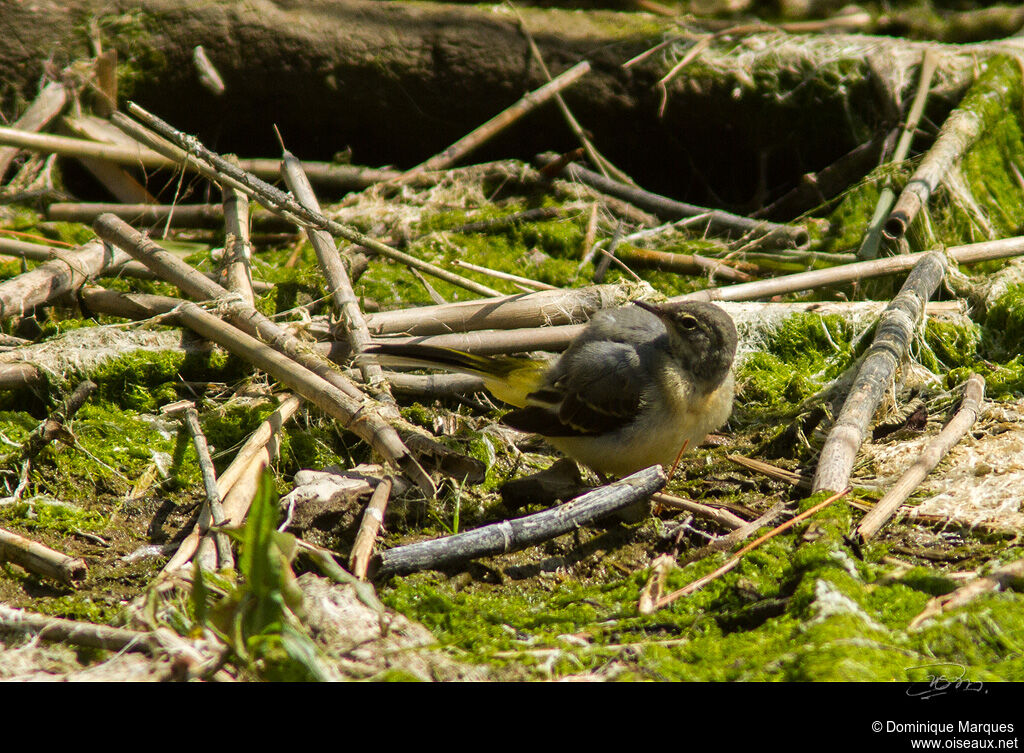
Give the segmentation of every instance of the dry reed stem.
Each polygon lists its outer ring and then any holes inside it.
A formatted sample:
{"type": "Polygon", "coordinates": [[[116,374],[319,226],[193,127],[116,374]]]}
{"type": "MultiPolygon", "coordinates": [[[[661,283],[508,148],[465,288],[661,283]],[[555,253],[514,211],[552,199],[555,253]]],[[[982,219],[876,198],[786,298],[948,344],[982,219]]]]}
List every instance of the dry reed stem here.
{"type": "Polygon", "coordinates": [[[12,562],[33,573],[51,578],[65,584],[70,585],[76,580],[81,580],[86,576],[87,570],[86,562],[80,558],[75,558],[53,550],[39,543],[26,538],[18,534],[4,529],[0,529],[0,562],[12,562]]]}
{"type": "Polygon", "coordinates": [[[391,477],[384,477],[378,483],[364,512],[358,532],[350,554],[350,569],[353,575],[360,580],[366,580],[367,573],[377,536],[383,524],[386,509],[393,483],[391,477]]]}
{"type": "MultiPolygon", "coordinates": [[[[355,353],[361,352],[370,342],[370,334],[349,276],[331,236],[325,231],[305,228],[306,234],[315,252],[326,281],[335,317],[344,323],[344,335],[355,353]]],[[[315,212],[320,212],[320,206],[298,159],[285,149],[282,156],[282,172],[287,186],[302,205],[315,212]]],[[[379,365],[371,363],[358,364],[364,380],[377,397],[392,401],[391,396],[379,365]]]]}
{"type": "Polygon", "coordinates": [[[264,205],[297,225],[326,231],[383,256],[481,295],[492,297],[501,296],[499,292],[393,248],[350,227],[329,219],[318,212],[312,212],[293,198],[243,168],[236,167],[205,147],[195,138],[179,131],[134,103],[129,103],[130,112],[159,133],[157,137],[121,113],[115,113],[111,119],[117,126],[154,149],[163,150],[168,156],[221,185],[226,183],[248,194],[264,205]],[[165,144],[165,138],[175,143],[165,144]]]}
{"type": "Polygon", "coordinates": [[[863,358],[847,398],[828,435],[820,454],[812,488],[814,492],[844,488],[848,485],[855,457],[864,439],[869,424],[886,390],[891,386],[896,370],[904,359],[917,326],[923,314],[925,304],[944,278],[947,267],[947,258],[938,252],[932,252],[919,260],[898,293],[880,318],[873,342],[863,358]]]}
{"type": "Polygon", "coordinates": [[[425,172],[446,169],[491,138],[577,81],[590,71],[590,62],[582,61],[542,86],[525,95],[515,103],[441,152],[403,174],[399,180],[406,181],[425,172]]]}
{"type": "Polygon", "coordinates": [[[979,374],[972,374],[966,382],[962,403],[956,414],[935,438],[927,445],[918,458],[874,507],[864,517],[856,528],[855,534],[862,543],[867,542],[889,521],[899,508],[956,443],[969,431],[978,417],[984,397],[985,381],[979,374]]]}
{"type": "MultiPolygon", "coordinates": [[[[903,162],[907,157],[916,130],[922,116],[931,86],[931,82],[939,61],[938,52],[933,48],[927,48],[923,55],[918,86],[911,108],[890,162],[897,164],[903,162]]],[[[896,195],[891,186],[891,179],[887,179],[880,195],[863,241],[856,255],[863,260],[877,258],[882,234],[882,227],[896,199],[896,195]]]]}

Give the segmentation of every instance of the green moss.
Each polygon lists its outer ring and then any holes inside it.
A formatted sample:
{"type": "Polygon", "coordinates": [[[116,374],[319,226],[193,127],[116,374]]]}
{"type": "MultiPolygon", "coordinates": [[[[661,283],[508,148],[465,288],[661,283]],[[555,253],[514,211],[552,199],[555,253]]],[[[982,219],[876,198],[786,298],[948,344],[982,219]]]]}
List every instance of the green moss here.
{"type": "Polygon", "coordinates": [[[754,416],[788,410],[821,389],[827,382],[840,374],[852,361],[851,341],[854,333],[849,323],[841,317],[810,314],[796,314],[786,319],[765,344],[765,349],[754,352],[744,360],[738,372],[738,400],[735,407],[737,417],[742,421],[754,416]]]}

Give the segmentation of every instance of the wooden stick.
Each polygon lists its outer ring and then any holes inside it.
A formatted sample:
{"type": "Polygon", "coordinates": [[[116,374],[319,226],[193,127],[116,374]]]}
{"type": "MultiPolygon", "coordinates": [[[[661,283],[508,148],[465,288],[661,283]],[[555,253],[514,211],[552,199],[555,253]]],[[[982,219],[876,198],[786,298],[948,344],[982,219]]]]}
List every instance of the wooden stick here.
{"type": "MultiPolygon", "coordinates": [[[[870,278],[909,271],[923,258],[935,251],[924,251],[844,265],[840,267],[803,272],[771,279],[717,288],[711,288],[675,297],[668,300],[742,301],[765,298],[827,286],[833,286],[870,278]]],[[[945,253],[951,261],[960,264],[969,264],[1011,257],[1024,254],[1024,235],[1009,238],[946,248],[945,253]]]]}
{"type": "Polygon", "coordinates": [[[693,254],[682,254],[644,249],[622,243],[617,248],[617,256],[625,263],[632,267],[653,269],[689,275],[702,275],[707,274],[734,282],[747,282],[753,279],[751,275],[737,270],[720,260],[693,254]]]}
{"type": "Polygon", "coordinates": [[[848,488],[843,491],[835,494],[784,523],[742,548],[719,568],[711,573],[696,580],[684,587],[657,599],[653,606],[654,610],[662,608],[682,597],[690,595],[731,570],[740,562],[743,556],[748,552],[807,518],[849,493],[850,489],[848,488]]]}
{"type": "Polygon", "coordinates": [[[41,422],[28,438],[23,445],[21,456],[22,461],[33,459],[47,445],[55,439],[66,432],[64,426],[85,403],[97,388],[97,383],[87,379],[78,384],[62,406],[41,422]]]}
{"type": "Polygon", "coordinates": [[[27,363],[5,363],[0,366],[0,389],[10,390],[43,384],[45,380],[45,376],[35,365],[27,363]]]}
{"type": "MultiPolygon", "coordinates": [[[[306,227],[305,232],[314,249],[326,281],[335,316],[344,324],[344,335],[355,353],[362,352],[369,343],[371,337],[349,276],[331,236],[325,231],[306,227]]],[[[301,164],[293,154],[283,148],[282,161],[282,172],[287,186],[302,205],[315,212],[320,212],[320,205],[302,169],[301,164]]],[[[364,380],[380,399],[392,400],[379,365],[367,362],[358,364],[364,380]]]]}
{"type": "Polygon", "coordinates": [[[377,536],[383,524],[385,511],[392,488],[392,481],[391,477],[382,478],[373,493],[362,518],[359,530],[350,555],[350,569],[353,575],[360,580],[366,580],[367,573],[377,536]]]}
{"type": "MultiPolygon", "coordinates": [[[[939,56],[934,48],[927,48],[923,55],[917,91],[897,145],[890,161],[896,164],[901,163],[906,159],[930,91],[931,82],[939,61],[939,56]]],[[[891,178],[887,178],[866,233],[857,254],[862,260],[877,258],[882,234],[882,226],[896,199],[896,195],[891,185],[891,178]]]]}
{"type": "MultiPolygon", "coordinates": [[[[5,254],[22,257],[34,261],[48,261],[64,259],[68,249],[5,238],[0,238],[0,254],[5,254]]],[[[97,272],[95,276],[108,276],[129,277],[148,280],[159,279],[157,275],[143,264],[125,256],[120,264],[112,264],[103,268],[97,272]]],[[[254,280],[252,289],[261,294],[268,292],[274,288],[274,284],[259,280],[254,280]]],[[[204,273],[210,280],[215,278],[215,273],[204,273]]]]}
{"type": "MultiPolygon", "coordinates": [[[[149,204],[81,203],[55,202],[48,206],[46,211],[48,220],[90,224],[102,214],[111,213],[136,226],[168,225],[174,227],[218,229],[224,227],[225,217],[223,204],[181,204],[171,205],[149,204]]],[[[260,211],[252,214],[251,223],[254,228],[268,231],[294,231],[294,225],[269,212],[260,211]]]]}
{"type": "Polygon", "coordinates": [[[930,600],[923,611],[916,616],[908,625],[908,630],[915,629],[928,619],[966,604],[983,594],[1000,590],[1024,578],[1024,559],[1019,559],[995,569],[987,575],[962,586],[951,593],[936,597],[930,600]]]}
{"type": "Polygon", "coordinates": [[[558,290],[558,287],[513,274],[496,270],[456,259],[451,262],[454,266],[460,267],[496,278],[513,282],[523,287],[535,290],[558,290]]]}
{"type": "MultiPolygon", "coordinates": [[[[602,154],[598,150],[587,136],[582,127],[568,107],[560,93],[556,91],[554,99],[567,124],[577,138],[592,164],[596,167],[606,176],[627,184],[634,183],[627,174],[615,166],[602,154]]],[[[513,3],[507,1],[506,5],[516,14],[520,29],[527,41],[530,48],[532,57],[548,81],[553,80],[542,54],[528,28],[522,15],[513,3]]]]}
{"type": "MultiPolygon", "coordinates": [[[[497,291],[395,249],[352,228],[327,218],[320,213],[308,209],[293,198],[260,179],[255,175],[231,164],[204,146],[195,138],[179,132],[168,124],[133,103],[129,103],[129,111],[162,136],[177,143],[184,144],[184,148],[176,146],[166,152],[184,160],[191,167],[210,179],[222,184],[227,182],[234,187],[247,193],[265,206],[298,225],[326,231],[383,256],[484,296],[494,297],[501,295],[497,291]]],[[[137,138],[151,138],[131,120],[121,113],[115,113],[110,120],[137,138]]],[[[147,141],[148,146],[157,149],[167,149],[160,139],[147,141]]]]}
{"type": "Polygon", "coordinates": [[[976,81],[942,126],[935,142],[922,161],[901,194],[884,225],[884,235],[891,240],[901,238],[909,226],[949,171],[991,123],[1001,117],[1008,111],[1018,111],[1021,105],[1020,62],[1012,57],[1000,55],[988,59],[986,70],[976,81]]]}
{"type": "MultiPolygon", "coordinates": [[[[431,335],[480,329],[509,329],[584,322],[597,310],[625,304],[635,296],[635,288],[620,283],[586,288],[549,291],[513,295],[485,301],[469,301],[376,313],[368,315],[367,322],[370,332],[375,335],[393,334],[420,335],[431,335]]],[[[1024,238],[1020,243],[1024,250],[1024,238]]]]}
{"type": "Polygon", "coordinates": [[[684,510],[698,516],[712,521],[732,530],[745,526],[748,522],[726,509],[707,506],[684,498],[660,492],[652,495],[651,499],[655,504],[673,509],[684,510]]]}
{"type": "MultiPolygon", "coordinates": [[[[129,166],[140,166],[146,168],[176,169],[182,166],[180,162],[141,145],[129,146],[106,144],[84,139],[30,133],[9,127],[0,127],[0,144],[27,150],[76,158],[91,157],[129,166]]],[[[401,174],[396,171],[320,162],[316,163],[304,163],[304,169],[313,182],[344,190],[360,190],[374,184],[398,178],[401,174]]],[[[273,180],[279,175],[279,161],[272,159],[239,159],[240,169],[265,179],[273,180]]],[[[114,112],[110,120],[116,124],[118,113],[114,112]]],[[[186,165],[190,169],[198,171],[195,165],[186,165]]]]}
{"type": "Polygon", "coordinates": [[[112,215],[102,215],[93,226],[97,234],[136,257],[164,278],[177,285],[189,295],[201,299],[220,299],[225,312],[239,328],[267,343],[287,357],[284,362],[253,350],[250,342],[234,341],[235,345],[273,369],[261,367],[336,418],[342,417],[348,427],[409,476],[430,497],[436,490],[430,478],[407,449],[392,426],[380,416],[381,405],[364,394],[325,358],[302,344],[282,327],[239,300],[227,300],[225,290],[152,242],[112,215]],[[316,383],[333,387],[332,397],[321,402],[311,396],[310,390],[316,391],[316,383]],[[295,369],[287,368],[288,363],[294,363],[295,369]]]}
{"type": "MultiPolygon", "coordinates": [[[[225,220],[225,246],[221,264],[221,269],[225,287],[230,291],[237,294],[252,307],[256,304],[253,289],[251,267],[252,247],[249,236],[249,200],[246,194],[230,186],[223,186],[222,190],[223,208],[225,220]]],[[[237,163],[237,159],[229,155],[229,159],[237,163]]]]}
{"type": "Polygon", "coordinates": [[[664,220],[673,220],[706,215],[707,229],[711,231],[751,236],[759,239],[760,244],[771,244],[786,247],[805,247],[809,242],[809,234],[803,226],[786,225],[760,220],[754,220],[719,210],[683,203],[631,186],[614,181],[575,164],[569,164],[563,172],[572,180],[581,182],[612,196],[629,202],[642,209],[652,212],[664,220]]]}
{"type": "Polygon", "coordinates": [[[45,263],[34,269],[0,283],[0,320],[23,315],[31,309],[77,289],[90,278],[101,274],[129,260],[129,256],[118,250],[108,248],[98,240],[93,240],[75,249],[69,250],[52,249],[54,260],[45,263]]]}
{"type": "MultiPolygon", "coordinates": [[[[205,488],[205,501],[197,523],[200,536],[209,541],[209,529],[213,526],[223,526],[226,522],[226,517],[223,509],[212,458],[209,451],[207,440],[199,422],[198,414],[194,406],[190,405],[183,411],[182,420],[191,437],[197,456],[205,488]]],[[[234,562],[229,541],[226,534],[220,532],[215,535],[212,542],[216,555],[214,561],[216,570],[226,570],[234,567],[234,562]]],[[[203,546],[202,540],[199,545],[199,551],[202,555],[203,546]]],[[[203,562],[204,569],[214,569],[203,562]]]]}
{"type": "Polygon", "coordinates": [[[0,560],[14,563],[33,573],[57,580],[68,585],[85,577],[87,572],[87,566],[84,560],[63,554],[5,529],[0,529],[0,560]]]}
{"type": "Polygon", "coordinates": [[[528,93],[508,108],[494,117],[441,152],[403,174],[400,180],[404,181],[429,171],[446,169],[488,140],[577,81],[591,69],[588,61],[582,61],[539,88],[528,93]]]}
{"type": "Polygon", "coordinates": [[[740,466],[779,481],[798,487],[810,488],[811,480],[796,472],[790,471],[753,458],[727,453],[726,458],[740,466]]]}
{"type": "MultiPolygon", "coordinates": [[[[57,117],[64,107],[67,100],[67,92],[62,82],[52,82],[46,85],[25,111],[11,126],[15,130],[26,132],[36,132],[40,130],[57,117]]],[[[0,181],[19,151],[17,147],[7,146],[0,149],[0,181]]]]}
{"type": "Polygon", "coordinates": [[[945,276],[947,265],[946,256],[933,251],[919,260],[896,296],[880,318],[875,337],[858,370],[850,392],[823,446],[812,486],[812,491],[833,490],[847,487],[854,460],[866,434],[868,426],[883,396],[892,383],[897,367],[901,365],[924,309],[924,302],[929,299],[945,276]]]}
{"type": "MultiPolygon", "coordinates": [[[[277,452],[277,436],[284,423],[294,414],[299,404],[298,398],[288,395],[282,401],[277,410],[254,431],[225,471],[217,480],[217,491],[222,500],[226,526],[240,526],[243,522],[264,468],[268,466],[277,452]]],[[[182,541],[178,549],[161,570],[161,577],[165,577],[187,565],[198,549],[201,538],[200,528],[197,524],[182,541]]]]}
{"type": "Polygon", "coordinates": [[[980,375],[972,374],[967,381],[961,406],[955,415],[943,429],[926,447],[919,457],[875,506],[864,517],[855,530],[855,534],[863,544],[875,536],[882,527],[889,521],[899,508],[956,443],[969,431],[978,417],[984,396],[985,381],[980,375]]]}
{"type": "Polygon", "coordinates": [[[645,499],[664,486],[667,479],[661,466],[653,466],[606,486],[599,488],[557,507],[518,519],[509,520],[445,538],[422,542],[385,551],[376,560],[378,566],[374,577],[379,579],[424,569],[438,569],[479,557],[494,555],[527,547],[558,536],[645,499]]]}
{"type": "Polygon", "coordinates": [[[0,605],[0,631],[19,634],[36,635],[45,640],[60,642],[102,650],[139,652],[153,655],[156,651],[158,642],[152,633],[143,632],[32,613],[0,605]]]}

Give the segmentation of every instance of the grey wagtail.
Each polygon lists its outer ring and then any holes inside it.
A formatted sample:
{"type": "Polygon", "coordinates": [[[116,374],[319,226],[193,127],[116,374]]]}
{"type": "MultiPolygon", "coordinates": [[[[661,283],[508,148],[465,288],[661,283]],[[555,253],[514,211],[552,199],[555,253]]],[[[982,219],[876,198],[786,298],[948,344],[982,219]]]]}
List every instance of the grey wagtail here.
{"type": "Polygon", "coordinates": [[[497,398],[518,407],[502,417],[502,423],[522,431],[536,433],[566,455],[600,473],[621,477],[657,463],[670,467],[685,448],[695,448],[707,434],[723,425],[731,413],[734,390],[732,368],[738,337],[733,321],[719,306],[697,301],[655,305],[636,300],[633,305],[599,311],[564,353],[553,360],[508,356],[481,356],[441,347],[413,344],[378,344],[363,351],[383,365],[438,368],[481,376],[487,389],[497,398]]]}

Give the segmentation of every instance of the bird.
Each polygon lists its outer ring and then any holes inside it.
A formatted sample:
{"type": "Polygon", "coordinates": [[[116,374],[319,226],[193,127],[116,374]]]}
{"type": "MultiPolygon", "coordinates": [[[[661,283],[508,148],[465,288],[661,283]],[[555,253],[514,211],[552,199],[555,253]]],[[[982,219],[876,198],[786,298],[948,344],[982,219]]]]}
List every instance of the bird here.
{"type": "Polygon", "coordinates": [[[601,475],[622,477],[656,464],[671,468],[685,449],[693,449],[729,419],[734,396],[733,364],[738,340],[735,324],[725,310],[711,303],[690,301],[656,304],[638,300],[621,307],[599,310],[564,352],[554,359],[516,356],[485,356],[424,344],[375,344],[365,348],[362,355],[386,366],[425,367],[478,375],[491,395],[515,407],[499,420],[509,427],[539,435],[557,450],[601,475]]]}

